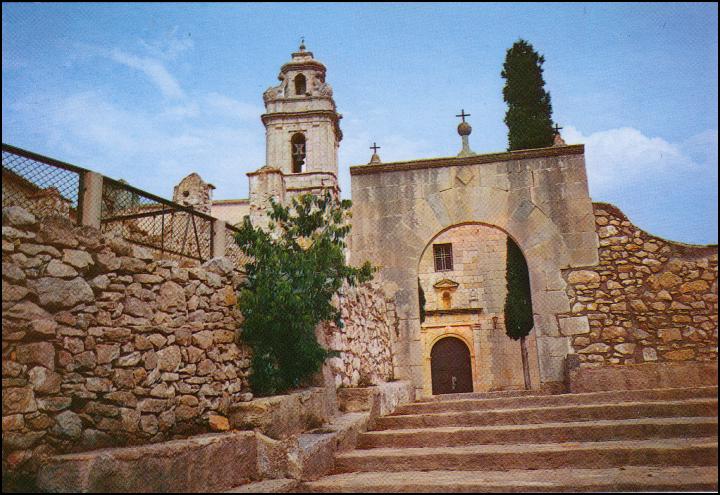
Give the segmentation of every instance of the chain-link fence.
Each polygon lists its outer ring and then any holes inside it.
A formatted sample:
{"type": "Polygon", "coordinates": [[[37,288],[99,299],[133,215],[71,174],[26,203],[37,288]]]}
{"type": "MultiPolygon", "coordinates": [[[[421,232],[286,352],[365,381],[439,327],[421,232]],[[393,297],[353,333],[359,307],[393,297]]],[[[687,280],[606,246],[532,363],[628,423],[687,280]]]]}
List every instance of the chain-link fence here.
{"type": "Polygon", "coordinates": [[[2,206],[20,206],[39,217],[51,215],[62,215],[70,218],[78,224],[81,218],[80,205],[83,177],[87,170],[9,145],[2,144],[2,206]]]}
{"type": "Polygon", "coordinates": [[[242,269],[245,264],[249,262],[251,258],[246,255],[240,248],[235,241],[235,234],[240,231],[237,227],[226,225],[225,232],[225,256],[232,260],[238,268],[242,269]]]}
{"type": "Polygon", "coordinates": [[[155,250],[167,255],[185,257],[203,261],[213,257],[214,218],[210,216],[135,188],[121,181],[105,178],[103,182],[101,214],[101,229],[105,232],[114,232],[126,240],[155,250]]]}
{"type": "Polygon", "coordinates": [[[98,175],[89,170],[2,143],[2,207],[20,206],[40,217],[51,215],[65,215],[78,224],[86,222],[99,227],[104,233],[113,233],[129,242],[150,248],[161,258],[187,258],[204,261],[222,253],[232,260],[240,270],[249,259],[235,243],[234,236],[238,229],[189,207],[183,206],[134,187],[126,183],[98,175]],[[224,236],[224,250],[215,250],[215,229],[224,225],[219,235],[224,236]],[[83,218],[83,204],[87,210],[83,218]],[[94,182],[99,185],[92,191],[94,182]]]}

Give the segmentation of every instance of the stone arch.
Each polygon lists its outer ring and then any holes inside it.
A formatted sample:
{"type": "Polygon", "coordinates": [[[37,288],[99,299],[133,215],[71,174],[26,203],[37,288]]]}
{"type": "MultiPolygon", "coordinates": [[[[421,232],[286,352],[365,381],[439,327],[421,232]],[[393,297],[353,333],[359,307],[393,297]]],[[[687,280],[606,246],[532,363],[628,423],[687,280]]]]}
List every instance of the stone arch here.
{"type": "MultiPolygon", "coordinates": [[[[457,225],[452,225],[438,232],[429,240],[419,256],[417,270],[420,285],[426,284],[425,291],[438,285],[432,285],[437,277],[474,277],[473,281],[465,279],[468,283],[481,284],[476,289],[462,285],[459,306],[468,310],[474,306],[481,309],[477,314],[454,320],[442,329],[445,323],[437,320],[421,324],[421,341],[427,341],[425,334],[430,333],[435,341],[451,334],[453,325],[460,325],[463,332],[467,332],[466,340],[473,353],[473,359],[477,356],[478,362],[473,361],[473,373],[477,391],[495,390],[499,387],[521,387],[522,367],[521,352],[518,344],[505,334],[504,327],[498,328],[498,320],[504,321],[503,308],[505,299],[497,289],[488,288],[494,286],[492,281],[499,271],[505,273],[504,251],[506,247],[506,238],[514,239],[512,235],[499,227],[482,222],[465,222],[457,225]],[[428,263],[432,259],[433,247],[437,242],[446,243],[451,242],[458,265],[463,265],[459,272],[449,274],[433,272],[428,263]],[[478,234],[484,247],[494,244],[503,251],[502,259],[473,254],[471,263],[479,263],[473,268],[468,268],[467,247],[461,248],[478,234]],[[480,227],[479,232],[465,227],[480,227]],[[444,235],[459,230],[451,237],[444,235]],[[480,293],[474,291],[484,287],[480,293]],[[488,372],[491,367],[495,373],[488,372]],[[517,346],[517,353],[512,349],[517,346]]],[[[531,347],[529,364],[532,387],[539,387],[540,370],[537,358],[539,354],[537,347],[537,331],[534,327],[526,341],[531,347]]],[[[443,298],[446,293],[439,288],[435,294],[425,299],[430,302],[425,311],[450,309],[445,306],[443,298]]],[[[425,367],[429,362],[429,347],[425,344],[424,350],[426,356],[425,367]]]]}
{"type": "Polygon", "coordinates": [[[296,95],[303,96],[307,93],[307,82],[306,77],[302,74],[298,74],[294,79],[295,93],[296,95]]]}
{"type": "Polygon", "coordinates": [[[299,132],[292,135],[290,143],[292,163],[292,173],[300,173],[304,171],[307,150],[306,147],[306,136],[302,133],[299,132]]]}
{"type": "MultiPolygon", "coordinates": [[[[568,339],[560,334],[556,314],[570,311],[569,299],[565,291],[566,285],[560,270],[570,266],[570,253],[557,225],[536,205],[526,198],[519,198],[504,190],[491,187],[466,187],[459,191],[453,189],[432,193],[417,199],[414,210],[408,212],[397,231],[397,236],[406,236],[408,240],[403,243],[403,256],[413,260],[411,265],[405,264],[396,276],[417,281],[420,258],[438,235],[454,226],[468,224],[484,224],[500,229],[513,239],[525,255],[529,268],[535,327],[532,332],[536,337],[539,375],[542,382],[558,382],[563,380],[565,356],[571,351],[568,339]]],[[[405,317],[409,320],[417,321],[419,309],[415,285],[405,295],[403,288],[412,286],[403,284],[398,295],[408,311],[405,317]]]]}

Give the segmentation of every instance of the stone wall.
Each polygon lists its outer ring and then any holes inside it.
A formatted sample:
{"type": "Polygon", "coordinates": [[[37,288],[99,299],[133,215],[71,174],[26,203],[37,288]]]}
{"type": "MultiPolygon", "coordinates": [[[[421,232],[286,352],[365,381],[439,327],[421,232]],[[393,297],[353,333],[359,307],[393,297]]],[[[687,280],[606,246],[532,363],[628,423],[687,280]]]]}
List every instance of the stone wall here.
{"type": "Polygon", "coordinates": [[[234,288],[241,279],[228,259],[216,258],[203,265],[154,259],[147,251],[87,227],[76,227],[66,219],[50,216],[39,222],[33,215],[17,207],[3,209],[2,247],[3,297],[2,329],[3,411],[3,468],[21,464],[35,454],[90,449],[108,445],[146,443],[209,430],[209,418],[223,413],[232,402],[251,398],[246,382],[250,363],[247,352],[235,342],[240,321],[234,288]]]}
{"type": "Polygon", "coordinates": [[[386,297],[385,293],[378,283],[370,282],[357,287],[343,287],[342,294],[334,303],[340,307],[344,327],[339,330],[333,322],[320,326],[318,333],[319,339],[329,350],[336,351],[340,354],[328,360],[328,364],[335,379],[335,386],[351,387],[372,385],[393,379],[393,362],[392,349],[397,330],[394,300],[386,297]]]}
{"type": "Polygon", "coordinates": [[[582,366],[689,361],[717,361],[718,331],[718,246],[692,246],[668,241],[650,235],[633,225],[620,210],[610,204],[594,203],[594,212],[600,244],[598,266],[579,270],[565,270],[563,274],[568,283],[567,291],[571,301],[571,312],[559,315],[560,331],[572,338],[572,346],[582,366]]]}

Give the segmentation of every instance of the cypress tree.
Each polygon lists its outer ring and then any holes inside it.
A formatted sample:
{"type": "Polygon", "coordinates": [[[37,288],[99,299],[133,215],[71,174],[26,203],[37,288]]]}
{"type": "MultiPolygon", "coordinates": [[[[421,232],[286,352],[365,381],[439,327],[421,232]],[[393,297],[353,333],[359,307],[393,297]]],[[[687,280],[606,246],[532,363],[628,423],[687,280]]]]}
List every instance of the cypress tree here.
{"type": "Polygon", "coordinates": [[[508,151],[547,147],[552,146],[554,137],[553,123],[551,118],[552,110],[550,95],[544,88],[543,69],[544,57],[538,54],[527,41],[520,39],[507,51],[505,61],[501,75],[506,81],[503,91],[504,101],[509,105],[504,120],[508,128],[508,151]]]}
{"type": "Polygon", "coordinates": [[[530,383],[527,348],[525,339],[533,327],[533,315],[528,267],[523,253],[514,241],[508,235],[507,242],[506,274],[507,291],[504,309],[506,332],[509,337],[515,340],[520,340],[525,387],[530,389],[530,383]]]}

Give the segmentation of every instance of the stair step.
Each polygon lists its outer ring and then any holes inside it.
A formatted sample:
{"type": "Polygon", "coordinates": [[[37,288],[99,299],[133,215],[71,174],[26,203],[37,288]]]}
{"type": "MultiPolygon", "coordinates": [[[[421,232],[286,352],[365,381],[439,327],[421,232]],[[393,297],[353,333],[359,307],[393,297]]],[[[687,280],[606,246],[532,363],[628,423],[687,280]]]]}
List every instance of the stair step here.
{"type": "Polygon", "coordinates": [[[379,471],[455,470],[461,471],[517,469],[590,468],[607,468],[632,465],[675,466],[717,466],[718,460],[717,438],[702,437],[689,439],[680,438],[631,441],[584,442],[507,445],[479,445],[455,447],[408,448],[390,448],[358,450],[338,455],[336,459],[336,472],[379,471]]]}
{"type": "Polygon", "coordinates": [[[632,439],[709,437],[718,433],[718,417],[682,417],[678,418],[650,418],[619,420],[615,421],[610,420],[516,425],[504,425],[473,427],[447,427],[372,431],[361,434],[358,441],[357,449],[401,447],[418,447],[431,446],[438,447],[482,444],[529,443],[555,443],[576,441],[585,442],[607,440],[632,439]]]}
{"type": "Polygon", "coordinates": [[[478,426],[504,424],[533,424],[549,422],[565,422],[598,420],[614,420],[640,418],[661,417],[718,416],[718,400],[710,398],[701,398],[679,401],[628,402],[614,403],[596,403],[585,405],[570,405],[486,410],[386,416],[376,419],[374,430],[382,430],[404,428],[420,428],[450,426],[478,426]]]}
{"type": "Polygon", "coordinates": [[[510,397],[531,396],[546,395],[537,390],[507,390],[505,391],[483,392],[457,393],[455,394],[445,394],[435,395],[418,399],[417,402],[440,402],[450,400],[475,399],[480,399],[499,398],[510,397]]]}
{"type": "Polygon", "coordinates": [[[629,466],[620,468],[598,469],[516,470],[504,471],[408,471],[392,473],[383,472],[350,473],[329,476],[317,481],[302,484],[303,491],[356,493],[367,492],[445,492],[449,493],[506,492],[539,492],[662,491],[718,491],[718,467],[673,467],[629,466]]]}
{"type": "Polygon", "coordinates": [[[578,405],[602,402],[622,402],[682,400],[694,398],[718,398],[718,387],[699,387],[697,388],[633,390],[627,391],[601,392],[554,395],[527,395],[506,397],[488,398],[477,397],[478,394],[452,394],[457,398],[441,400],[417,402],[400,406],[393,415],[432,413],[437,412],[461,411],[500,408],[553,406],[574,404],[578,405]]]}

